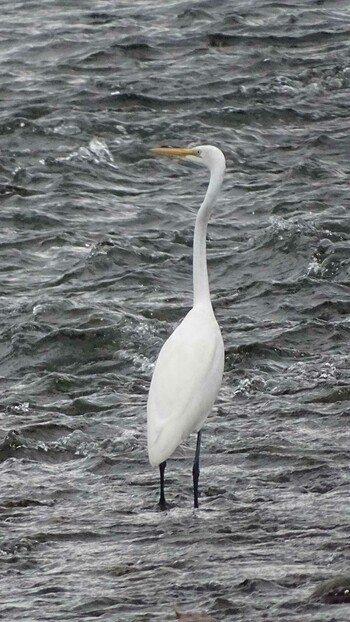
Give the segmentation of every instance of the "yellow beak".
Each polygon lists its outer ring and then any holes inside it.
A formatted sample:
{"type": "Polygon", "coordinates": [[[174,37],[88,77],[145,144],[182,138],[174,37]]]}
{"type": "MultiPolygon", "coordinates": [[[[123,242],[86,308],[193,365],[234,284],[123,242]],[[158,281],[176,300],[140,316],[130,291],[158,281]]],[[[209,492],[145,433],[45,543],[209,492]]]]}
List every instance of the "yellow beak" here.
{"type": "Polygon", "coordinates": [[[156,147],[149,150],[154,153],[171,157],[178,157],[183,158],[190,155],[197,157],[198,153],[195,149],[187,148],[180,148],[160,147],[156,147]]]}

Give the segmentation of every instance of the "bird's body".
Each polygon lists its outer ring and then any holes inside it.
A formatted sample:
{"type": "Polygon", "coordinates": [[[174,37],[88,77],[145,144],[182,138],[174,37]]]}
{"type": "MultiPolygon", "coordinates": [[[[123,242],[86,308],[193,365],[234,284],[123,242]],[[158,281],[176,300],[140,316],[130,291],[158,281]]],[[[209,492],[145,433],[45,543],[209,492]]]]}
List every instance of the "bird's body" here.
{"type": "Polygon", "coordinates": [[[225,169],[225,159],[221,151],[215,147],[208,145],[189,149],[155,148],[154,152],[181,158],[204,165],[210,170],[210,182],[203,202],[197,214],[194,236],[193,263],[193,278],[194,294],[193,307],[164,344],[157,359],[150,387],[147,409],[147,428],[149,460],[152,466],[160,466],[160,498],[159,505],[164,510],[166,506],[164,492],[164,473],[166,461],[172,454],[180,443],[193,432],[197,432],[197,444],[193,472],[194,496],[194,506],[198,508],[198,486],[201,427],[211,411],[221,385],[224,366],[224,347],[221,333],[212,308],[207,271],[206,250],[206,233],[208,221],[222,183],[225,169]]]}
{"type": "Polygon", "coordinates": [[[221,333],[212,309],[199,305],[192,308],[162,347],[155,367],[150,389],[148,404],[148,438],[149,458],[152,466],[157,466],[171,456],[179,444],[193,432],[198,432],[211,410],[221,384],[224,365],[224,348],[221,333]]]}

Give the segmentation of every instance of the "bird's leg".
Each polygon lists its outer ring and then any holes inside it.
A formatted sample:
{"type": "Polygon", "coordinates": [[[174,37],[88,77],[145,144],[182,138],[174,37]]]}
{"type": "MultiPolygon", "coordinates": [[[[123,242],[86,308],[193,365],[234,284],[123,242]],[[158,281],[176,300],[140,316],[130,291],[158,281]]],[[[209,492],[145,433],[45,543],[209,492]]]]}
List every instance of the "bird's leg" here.
{"type": "Polygon", "coordinates": [[[198,508],[198,483],[200,470],[199,467],[200,448],[201,438],[201,430],[200,430],[197,435],[197,440],[195,456],[193,467],[193,480],[194,502],[194,508],[198,508]]]}
{"type": "Polygon", "coordinates": [[[166,465],[166,461],[164,461],[159,465],[160,477],[160,492],[159,507],[161,510],[165,510],[167,506],[166,505],[164,490],[164,473],[166,465]]]}

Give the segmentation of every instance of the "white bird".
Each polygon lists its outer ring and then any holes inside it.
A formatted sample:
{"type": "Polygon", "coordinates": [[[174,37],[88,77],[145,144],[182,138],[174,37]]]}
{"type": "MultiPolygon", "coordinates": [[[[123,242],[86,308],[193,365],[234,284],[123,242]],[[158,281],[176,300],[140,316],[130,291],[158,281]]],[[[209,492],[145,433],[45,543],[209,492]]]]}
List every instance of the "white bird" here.
{"type": "Polygon", "coordinates": [[[211,411],[221,385],[224,367],[224,346],[220,329],[214,314],[211,302],[207,269],[206,248],[206,236],[208,221],[222,185],[225,169],[225,158],[222,152],[214,146],[205,145],[191,148],[174,148],[162,147],[150,149],[154,153],[175,157],[207,167],[210,172],[210,180],[204,200],[197,214],[195,225],[193,247],[193,306],[162,347],[155,366],[149,392],[147,408],[147,428],[149,461],[152,466],[159,466],[160,474],[160,494],[159,505],[160,509],[166,509],[164,489],[164,473],[167,459],[171,456],[179,444],[193,432],[197,432],[197,442],[193,470],[194,507],[198,508],[198,494],[199,460],[202,425],[211,411]]]}

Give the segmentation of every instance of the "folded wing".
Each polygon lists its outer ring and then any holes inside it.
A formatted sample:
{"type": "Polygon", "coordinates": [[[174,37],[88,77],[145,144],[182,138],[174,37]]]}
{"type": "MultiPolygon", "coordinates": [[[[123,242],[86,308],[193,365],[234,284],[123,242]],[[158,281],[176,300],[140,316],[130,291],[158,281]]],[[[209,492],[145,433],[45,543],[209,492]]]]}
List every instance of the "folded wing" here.
{"type": "Polygon", "coordinates": [[[221,385],[224,363],[224,347],[219,327],[211,310],[198,307],[194,307],[175,330],[161,349],[154,371],[151,383],[147,407],[148,429],[148,451],[151,465],[156,466],[168,458],[176,448],[191,432],[199,430],[211,410],[221,385]]]}

